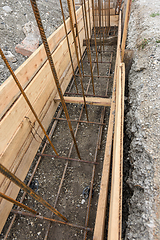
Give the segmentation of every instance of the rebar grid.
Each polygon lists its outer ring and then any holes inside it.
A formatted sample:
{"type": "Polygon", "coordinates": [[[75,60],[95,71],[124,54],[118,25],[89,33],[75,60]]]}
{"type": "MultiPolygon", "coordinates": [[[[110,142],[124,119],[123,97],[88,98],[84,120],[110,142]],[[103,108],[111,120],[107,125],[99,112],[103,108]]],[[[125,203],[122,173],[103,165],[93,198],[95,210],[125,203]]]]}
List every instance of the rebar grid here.
{"type": "MultiPolygon", "coordinates": [[[[97,164],[97,159],[98,149],[100,149],[101,142],[102,136],[102,132],[104,124],[105,111],[105,107],[102,109],[100,123],[96,122],[91,122],[88,118],[88,113],[85,98],[88,92],[91,81],[92,81],[93,91],[93,95],[88,94],[90,96],[94,96],[94,85],[93,78],[98,77],[102,78],[106,78],[107,82],[106,89],[106,95],[102,97],[106,97],[107,95],[109,81],[111,78],[111,67],[113,59],[113,48],[110,52],[111,54],[111,58],[109,62],[102,62],[102,55],[106,53],[104,41],[105,33],[106,32],[105,27],[102,32],[103,40],[103,50],[102,47],[101,33],[99,30],[100,42],[100,50],[101,62],[98,61],[98,53],[96,44],[96,37],[95,39],[95,51],[90,49],[90,44],[88,45],[89,51],[89,55],[91,58],[91,53],[96,52],[96,61],[90,61],[91,73],[90,75],[85,75],[83,69],[83,77],[90,77],[88,85],[86,92],[84,92],[81,73],[80,64],[80,60],[83,67],[82,59],[82,55],[79,62],[78,58],[78,54],[76,42],[76,36],[74,36],[73,20],[71,20],[71,26],[74,40],[75,44],[75,48],[77,56],[77,61],[79,69],[79,74],[77,75],[74,70],[71,53],[69,45],[69,41],[67,35],[67,31],[65,27],[65,29],[68,46],[73,73],[75,83],[77,92],[75,95],[83,95],[84,99],[84,105],[83,105],[80,113],[79,120],[71,120],[69,117],[68,111],[66,109],[65,103],[61,89],[59,84],[57,81],[57,88],[60,96],[63,109],[62,111],[62,106],[57,117],[54,117],[55,121],[51,133],[55,128],[57,122],[63,120],[68,121],[71,132],[73,139],[69,153],[67,158],[59,157],[66,160],[66,162],[61,181],[54,206],[54,208],[56,207],[60,193],[61,189],[65,176],[69,161],[70,160],[76,161],[76,159],[70,158],[74,144],[75,144],[79,158],[80,158],[80,154],[75,139],[80,123],[95,124],[100,125],[98,134],[97,141],[94,158],[93,162],[90,161],[93,164],[92,174],[88,204],[85,223],[85,226],[79,226],[68,223],[66,223],[72,227],[77,227],[84,230],[84,240],[87,236],[87,231],[91,231],[91,228],[88,228],[89,215],[92,196],[93,184],[94,184],[95,168],[97,164]],[[109,72],[108,76],[99,76],[99,68],[98,63],[103,63],[101,64],[109,63],[109,72]],[[79,75],[82,89],[82,93],[78,93],[78,89],[75,76],[79,75]],[[77,125],[75,133],[74,133],[70,124],[71,121],[77,121],[77,125]],[[85,106],[88,121],[81,120],[83,112],[85,106]],[[67,119],[60,118],[60,115],[64,109],[65,114],[67,112],[66,117],[67,119]],[[93,75],[94,70],[95,68],[95,63],[97,63],[97,69],[98,75],[93,75]],[[94,63],[94,65],[92,68],[92,63],[94,63]]],[[[38,27],[42,30],[41,34],[44,44],[46,47],[46,51],[51,67],[54,77],[58,82],[58,78],[54,69],[54,64],[51,58],[51,54],[48,46],[47,45],[47,41],[44,36],[45,36],[44,31],[42,26],[38,27]]],[[[99,15],[100,13],[99,22],[99,29],[101,29],[101,21],[103,18],[103,9],[105,6],[104,2],[99,0],[98,3],[99,15]]],[[[32,0],[31,1],[36,18],[38,19],[37,22],[39,24],[41,18],[37,16],[38,10],[37,6],[35,5],[36,1],[32,0]]],[[[37,168],[44,151],[45,147],[44,147],[31,177],[33,178],[33,176],[37,168]]],[[[90,15],[87,21],[87,14],[85,9],[85,17],[86,25],[90,20],[90,15]]],[[[14,218],[13,223],[17,214],[23,214],[23,212],[18,212],[14,211],[14,218]]],[[[48,233],[49,233],[50,223],[47,230],[46,234],[44,239],[47,239],[48,233]]],[[[11,225],[8,230],[4,239],[6,239],[11,229],[11,225]]],[[[78,162],[83,162],[90,163],[88,161],[82,160],[82,161],[77,159],[78,162]]],[[[69,0],[67,0],[69,9],[71,6],[69,0]]],[[[46,218],[47,221],[55,221],[52,219],[46,218]]],[[[94,35],[96,36],[95,25],[94,27],[94,35]]],[[[25,192],[22,198],[21,201],[22,203],[25,195],[25,194],[25,192]]],[[[70,10],[70,17],[72,18],[71,8],[70,10]]],[[[63,8],[61,3],[62,14],[63,16],[63,8]]],[[[74,0],[73,1],[73,7],[75,10],[74,0]]],[[[89,36],[87,32],[87,37],[89,41],[89,36]]],[[[94,3],[92,3],[92,11],[94,3]]],[[[110,27],[107,34],[109,34],[110,27]]],[[[86,4],[84,0],[84,5],[86,4]]],[[[89,23],[89,28],[91,25],[89,23]]],[[[63,221],[62,224],[65,224],[63,221]]],[[[75,20],[76,22],[76,15],[75,20]]],[[[75,93],[69,93],[74,94],[75,93]]]]}

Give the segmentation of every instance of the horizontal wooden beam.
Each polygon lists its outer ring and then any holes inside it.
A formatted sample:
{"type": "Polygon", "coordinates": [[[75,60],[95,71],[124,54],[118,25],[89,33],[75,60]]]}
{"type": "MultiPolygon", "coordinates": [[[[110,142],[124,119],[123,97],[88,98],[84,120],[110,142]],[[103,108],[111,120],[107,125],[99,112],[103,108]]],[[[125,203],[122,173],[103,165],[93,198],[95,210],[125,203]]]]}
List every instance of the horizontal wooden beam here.
{"type": "MultiPolygon", "coordinates": [[[[111,99],[107,98],[103,98],[91,97],[86,97],[86,104],[100,106],[111,106],[111,99]]],[[[84,104],[84,102],[83,97],[64,97],[65,102],[68,103],[80,104],[84,104]]],[[[58,102],[56,101],[60,102],[60,98],[58,97],[57,96],[54,100],[54,101],[58,102]]]]}
{"type": "MultiPolygon", "coordinates": [[[[97,45],[103,44],[101,43],[103,42],[104,44],[111,45],[116,45],[117,43],[117,36],[112,36],[114,37],[109,37],[104,39],[104,40],[101,39],[101,40],[98,38],[96,38],[97,45]]],[[[95,45],[95,40],[94,39],[90,39],[90,45],[93,46],[95,45]]],[[[85,38],[83,41],[83,46],[86,46],[87,45],[87,41],[85,38]]]]}

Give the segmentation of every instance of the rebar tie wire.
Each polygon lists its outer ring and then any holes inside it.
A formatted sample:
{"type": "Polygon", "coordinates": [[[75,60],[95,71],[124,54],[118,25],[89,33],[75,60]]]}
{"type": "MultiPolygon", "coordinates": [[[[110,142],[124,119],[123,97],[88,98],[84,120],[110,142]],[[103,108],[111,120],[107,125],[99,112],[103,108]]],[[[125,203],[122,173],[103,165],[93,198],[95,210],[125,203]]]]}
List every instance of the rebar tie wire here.
{"type": "Polygon", "coordinates": [[[32,106],[32,105],[23,89],[21,85],[13,71],[6,58],[2,50],[1,49],[0,47],[0,54],[2,58],[10,72],[13,78],[17,85],[20,90],[21,93],[25,99],[31,110],[40,126],[44,133],[52,148],[57,156],[59,156],[58,153],[55,148],[49,137],[44,128],[35,111],[33,107],[32,106]]]}
{"type": "Polygon", "coordinates": [[[58,77],[54,64],[49,47],[47,40],[42,23],[39,12],[37,5],[36,0],[30,0],[32,7],[37,23],[41,36],[46,53],[51,69],[55,82],[58,91],[59,97],[60,97],[63,108],[71,134],[71,135],[73,139],[74,143],[77,153],[79,159],[81,159],[77,144],[72,127],[69,116],[65,101],[63,95],[60,84],[59,83],[58,77]]]}

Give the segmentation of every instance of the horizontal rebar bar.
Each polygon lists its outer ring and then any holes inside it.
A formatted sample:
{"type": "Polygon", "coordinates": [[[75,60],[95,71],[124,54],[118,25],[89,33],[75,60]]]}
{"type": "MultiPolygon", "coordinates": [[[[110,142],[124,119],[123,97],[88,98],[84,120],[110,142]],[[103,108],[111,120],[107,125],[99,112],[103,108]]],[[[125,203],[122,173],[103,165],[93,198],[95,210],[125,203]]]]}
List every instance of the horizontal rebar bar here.
{"type": "MultiPolygon", "coordinates": [[[[92,94],[85,94],[86,98],[87,96],[94,97],[106,98],[106,96],[104,95],[95,95],[95,96],[92,94]]],[[[77,93],[67,92],[64,94],[69,95],[73,95],[82,96],[82,94],[81,93],[77,93]]],[[[107,92],[110,93],[112,92],[107,92]]]]}
{"type": "MultiPolygon", "coordinates": [[[[98,75],[94,75],[95,78],[111,78],[111,76],[106,76],[98,75]]],[[[91,76],[86,74],[82,77],[89,77],[91,76]]],[[[77,77],[79,77],[79,74],[76,74],[77,77]]],[[[93,96],[95,96],[94,94],[93,96]]],[[[95,63],[95,62],[94,61],[94,63],[95,63]]],[[[85,94],[84,93],[84,95],[85,95],[85,94]]]]}
{"type": "MultiPolygon", "coordinates": [[[[95,122],[87,121],[72,119],[69,120],[72,122],[84,123],[89,124],[102,125],[107,125],[105,123],[95,122]]],[[[54,117],[53,119],[62,121],[66,121],[66,119],[64,118],[60,118],[54,117]]]]}
{"type": "Polygon", "coordinates": [[[72,227],[81,229],[85,231],[93,231],[93,229],[92,228],[88,228],[87,226],[87,228],[83,226],[76,225],[71,223],[65,222],[50,218],[45,217],[40,215],[36,215],[29,213],[21,211],[13,210],[12,208],[11,212],[15,214],[23,215],[24,216],[31,217],[39,219],[48,221],[53,222],[60,224],[66,225],[72,227]]]}
{"type": "Polygon", "coordinates": [[[72,158],[71,158],[60,156],[53,155],[49,154],[45,154],[37,153],[37,156],[47,157],[56,158],[69,161],[73,161],[85,163],[94,164],[99,164],[91,161],[83,160],[72,158]]]}

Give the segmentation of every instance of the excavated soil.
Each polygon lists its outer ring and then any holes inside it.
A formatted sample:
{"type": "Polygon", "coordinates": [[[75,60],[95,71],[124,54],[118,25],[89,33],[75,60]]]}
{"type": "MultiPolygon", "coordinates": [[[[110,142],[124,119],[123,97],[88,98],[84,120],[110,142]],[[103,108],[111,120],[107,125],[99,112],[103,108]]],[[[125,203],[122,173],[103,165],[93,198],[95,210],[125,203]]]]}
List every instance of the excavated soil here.
{"type": "Polygon", "coordinates": [[[126,186],[126,190],[130,197],[131,198],[125,199],[124,211],[129,210],[129,215],[125,222],[127,228],[125,234],[125,239],[141,239],[145,240],[156,239],[160,239],[160,193],[159,189],[160,181],[160,155],[159,151],[160,147],[160,66],[160,28],[159,24],[160,20],[160,2],[156,0],[152,3],[148,0],[134,0],[132,3],[132,9],[129,24],[127,45],[127,49],[134,51],[132,66],[127,80],[128,86],[126,98],[125,133],[125,146],[128,150],[127,156],[125,153],[124,166],[129,166],[130,170],[127,174],[124,172],[125,180],[124,185],[126,186]]]}

